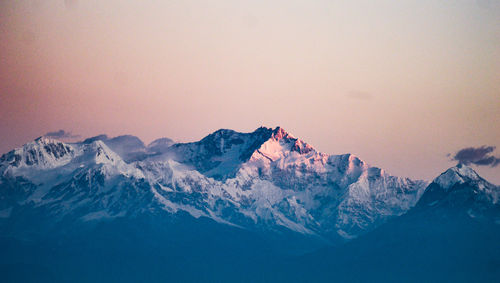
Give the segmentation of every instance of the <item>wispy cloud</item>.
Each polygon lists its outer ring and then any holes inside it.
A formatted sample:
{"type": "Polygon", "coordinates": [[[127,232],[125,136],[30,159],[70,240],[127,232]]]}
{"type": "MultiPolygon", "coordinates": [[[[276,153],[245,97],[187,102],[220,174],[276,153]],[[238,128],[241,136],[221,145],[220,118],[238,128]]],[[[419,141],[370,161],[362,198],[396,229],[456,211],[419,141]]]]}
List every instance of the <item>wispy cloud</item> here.
{"type": "Polygon", "coordinates": [[[67,139],[78,138],[81,136],[79,135],[75,135],[71,133],[61,129],[61,130],[46,133],[44,136],[53,138],[62,139],[67,139]]]}
{"type": "Polygon", "coordinates": [[[484,145],[480,147],[470,147],[464,148],[458,151],[451,159],[467,165],[472,164],[480,166],[485,166],[496,167],[500,162],[500,158],[497,157],[491,154],[497,148],[494,146],[488,146],[484,145]]]}

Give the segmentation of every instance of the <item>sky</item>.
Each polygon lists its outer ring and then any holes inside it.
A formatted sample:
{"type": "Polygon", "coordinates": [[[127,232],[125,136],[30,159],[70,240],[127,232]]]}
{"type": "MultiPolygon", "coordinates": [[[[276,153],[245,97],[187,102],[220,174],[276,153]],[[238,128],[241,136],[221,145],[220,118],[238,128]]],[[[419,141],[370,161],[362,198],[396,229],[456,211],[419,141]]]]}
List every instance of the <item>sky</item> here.
{"type": "MultiPolygon", "coordinates": [[[[499,157],[500,145],[500,0],[341,1],[265,1],[255,0],[249,1],[57,0],[36,0],[16,1],[0,0],[0,152],[4,153],[46,133],[64,129],[74,136],[87,137],[105,133],[111,136],[133,133],[147,143],[159,137],[168,137],[180,142],[195,141],[222,127],[249,133],[260,126],[281,127],[323,152],[331,154],[353,153],[371,165],[378,166],[395,175],[430,180],[457,162],[452,160],[456,153],[465,148],[491,149],[488,154],[499,157]]],[[[493,183],[500,184],[500,166],[474,166],[478,173],[493,183]]]]}

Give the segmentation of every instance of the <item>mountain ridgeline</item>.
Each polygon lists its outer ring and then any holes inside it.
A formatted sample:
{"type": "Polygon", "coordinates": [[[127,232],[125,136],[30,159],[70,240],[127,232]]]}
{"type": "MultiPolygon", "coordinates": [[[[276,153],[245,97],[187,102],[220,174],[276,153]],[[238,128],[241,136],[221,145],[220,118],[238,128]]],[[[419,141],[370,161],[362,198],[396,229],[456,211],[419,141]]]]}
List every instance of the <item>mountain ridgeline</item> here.
{"type": "Polygon", "coordinates": [[[197,142],[176,143],[165,137],[146,145],[134,136],[107,137],[103,135],[72,143],[41,137],[0,157],[0,244],[4,252],[0,259],[0,267],[8,282],[35,282],[184,281],[247,281],[251,282],[300,281],[444,281],[498,281],[500,266],[500,222],[499,187],[485,181],[469,167],[460,164],[446,171],[430,183],[392,176],[379,168],[371,166],[352,154],[330,155],[319,152],[310,145],[278,127],[274,129],[262,127],[251,133],[241,133],[231,130],[218,130],[197,142]],[[461,267],[461,273],[452,273],[454,267],[461,267]],[[25,268],[33,269],[32,273],[22,273],[25,268]],[[416,272],[425,267],[430,273],[416,272]]]}

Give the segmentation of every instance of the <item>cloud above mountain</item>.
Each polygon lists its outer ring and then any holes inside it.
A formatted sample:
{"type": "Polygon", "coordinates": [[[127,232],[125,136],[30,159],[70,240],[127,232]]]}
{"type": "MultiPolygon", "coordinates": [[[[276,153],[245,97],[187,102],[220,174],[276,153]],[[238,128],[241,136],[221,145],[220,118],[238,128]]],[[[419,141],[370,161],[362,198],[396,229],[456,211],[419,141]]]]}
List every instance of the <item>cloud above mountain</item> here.
{"type": "Polygon", "coordinates": [[[81,136],[79,135],[75,135],[70,132],[60,129],[61,130],[46,133],[44,136],[59,139],[67,139],[78,138],[81,136]]]}
{"type": "Polygon", "coordinates": [[[470,147],[464,148],[458,151],[451,159],[457,161],[460,163],[467,165],[472,164],[480,166],[485,166],[496,167],[500,162],[500,158],[493,155],[492,156],[492,152],[497,148],[494,146],[488,146],[484,145],[480,147],[470,147]]]}

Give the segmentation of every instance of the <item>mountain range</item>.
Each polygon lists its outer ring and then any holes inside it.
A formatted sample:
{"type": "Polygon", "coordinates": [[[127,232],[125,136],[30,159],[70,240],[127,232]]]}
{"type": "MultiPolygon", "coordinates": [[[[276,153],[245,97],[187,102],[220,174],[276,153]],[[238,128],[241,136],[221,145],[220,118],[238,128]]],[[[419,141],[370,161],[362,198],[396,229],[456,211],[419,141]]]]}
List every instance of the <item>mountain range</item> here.
{"type": "Polygon", "coordinates": [[[460,164],[447,170],[430,182],[393,176],[351,154],[331,155],[323,153],[279,127],[273,129],[262,127],[250,133],[221,129],[196,142],[176,143],[167,138],[159,139],[146,146],[139,138],[130,135],[111,138],[101,135],[70,144],[42,136],[0,157],[0,244],[5,253],[0,258],[0,267],[8,281],[64,282],[155,281],[242,281],[257,282],[296,281],[300,282],[323,281],[359,282],[390,281],[475,281],[492,282],[500,280],[500,188],[484,180],[470,167],[460,164]],[[27,274],[20,271],[27,268],[34,271],[27,274]]]}

